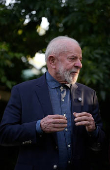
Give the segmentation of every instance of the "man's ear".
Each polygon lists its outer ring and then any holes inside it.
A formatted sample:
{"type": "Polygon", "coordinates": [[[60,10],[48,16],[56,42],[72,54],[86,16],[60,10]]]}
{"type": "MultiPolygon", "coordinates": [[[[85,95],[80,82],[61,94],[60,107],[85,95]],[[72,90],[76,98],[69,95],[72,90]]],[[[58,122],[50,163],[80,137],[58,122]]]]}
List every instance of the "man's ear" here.
{"type": "Polygon", "coordinates": [[[51,55],[48,57],[48,61],[52,68],[55,68],[56,63],[56,59],[55,56],[51,55]]]}

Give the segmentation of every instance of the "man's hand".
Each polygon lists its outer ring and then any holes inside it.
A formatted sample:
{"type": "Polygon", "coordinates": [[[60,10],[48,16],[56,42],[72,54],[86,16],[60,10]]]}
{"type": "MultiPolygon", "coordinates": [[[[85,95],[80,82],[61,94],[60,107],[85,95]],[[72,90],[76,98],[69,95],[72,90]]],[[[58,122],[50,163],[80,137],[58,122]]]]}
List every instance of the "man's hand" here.
{"type": "Polygon", "coordinates": [[[74,112],[73,114],[75,118],[74,121],[75,121],[75,125],[77,126],[84,125],[85,126],[87,131],[90,132],[94,131],[96,128],[94,119],[90,113],[84,112],[78,113],[74,112]]]}
{"type": "Polygon", "coordinates": [[[42,130],[46,133],[50,133],[54,132],[63,131],[67,126],[67,120],[65,116],[61,115],[49,115],[47,116],[41,120],[40,125],[42,130]]]}

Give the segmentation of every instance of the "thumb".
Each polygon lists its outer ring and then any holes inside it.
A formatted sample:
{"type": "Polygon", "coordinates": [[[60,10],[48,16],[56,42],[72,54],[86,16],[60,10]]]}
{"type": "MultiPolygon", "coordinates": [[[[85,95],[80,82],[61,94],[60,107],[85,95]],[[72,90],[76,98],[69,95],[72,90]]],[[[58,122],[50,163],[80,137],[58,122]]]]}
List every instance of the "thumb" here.
{"type": "Polygon", "coordinates": [[[76,118],[76,114],[78,113],[74,112],[73,113],[73,114],[76,118]]]}

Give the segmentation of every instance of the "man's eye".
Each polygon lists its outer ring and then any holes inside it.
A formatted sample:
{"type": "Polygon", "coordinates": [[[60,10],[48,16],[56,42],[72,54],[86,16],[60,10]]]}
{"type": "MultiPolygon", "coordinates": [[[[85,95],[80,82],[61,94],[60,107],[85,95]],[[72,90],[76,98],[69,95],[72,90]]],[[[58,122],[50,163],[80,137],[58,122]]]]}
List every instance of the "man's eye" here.
{"type": "Polygon", "coordinates": [[[74,60],[76,58],[74,57],[70,58],[68,59],[70,60],[74,60]]]}

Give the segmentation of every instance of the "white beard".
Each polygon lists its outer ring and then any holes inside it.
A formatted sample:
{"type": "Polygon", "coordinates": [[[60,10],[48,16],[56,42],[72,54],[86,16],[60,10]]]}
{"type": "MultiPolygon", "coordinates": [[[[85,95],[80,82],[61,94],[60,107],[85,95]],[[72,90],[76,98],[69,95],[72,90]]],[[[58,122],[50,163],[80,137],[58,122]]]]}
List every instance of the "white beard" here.
{"type": "Polygon", "coordinates": [[[78,78],[78,73],[76,77],[75,75],[74,78],[71,74],[74,70],[69,71],[65,71],[62,65],[60,63],[58,74],[59,72],[60,77],[65,81],[66,81],[70,84],[72,84],[76,83],[76,82],[78,78]]]}

